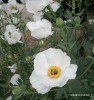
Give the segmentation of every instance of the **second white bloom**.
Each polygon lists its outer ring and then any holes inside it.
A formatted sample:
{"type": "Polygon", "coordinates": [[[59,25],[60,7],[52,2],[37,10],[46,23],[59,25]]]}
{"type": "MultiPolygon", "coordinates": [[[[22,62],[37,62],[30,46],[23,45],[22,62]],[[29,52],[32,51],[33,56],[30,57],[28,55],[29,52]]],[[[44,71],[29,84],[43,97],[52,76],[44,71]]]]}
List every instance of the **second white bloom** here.
{"type": "Polygon", "coordinates": [[[45,38],[48,37],[48,36],[53,34],[51,28],[52,30],[52,25],[48,20],[44,19],[40,20],[39,20],[35,22],[31,22],[31,21],[26,24],[28,25],[26,25],[29,30],[31,31],[31,35],[36,38],[39,39],[45,38]]]}

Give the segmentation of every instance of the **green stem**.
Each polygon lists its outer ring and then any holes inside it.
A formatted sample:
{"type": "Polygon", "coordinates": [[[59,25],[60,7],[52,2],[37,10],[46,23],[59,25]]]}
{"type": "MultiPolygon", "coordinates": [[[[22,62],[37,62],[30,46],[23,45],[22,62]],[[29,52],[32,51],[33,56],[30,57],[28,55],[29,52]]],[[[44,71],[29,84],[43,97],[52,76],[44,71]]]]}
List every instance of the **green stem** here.
{"type": "Polygon", "coordinates": [[[75,12],[76,4],[76,0],[72,0],[72,12],[75,16],[75,12]]]}

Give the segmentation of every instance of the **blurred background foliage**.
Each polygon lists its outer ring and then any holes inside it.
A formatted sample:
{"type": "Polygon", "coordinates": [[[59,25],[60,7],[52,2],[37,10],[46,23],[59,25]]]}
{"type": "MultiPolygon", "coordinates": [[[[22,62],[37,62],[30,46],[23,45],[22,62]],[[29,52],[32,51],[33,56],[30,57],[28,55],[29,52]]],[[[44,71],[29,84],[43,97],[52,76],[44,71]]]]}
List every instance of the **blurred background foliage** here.
{"type": "MultiPolygon", "coordinates": [[[[33,38],[28,34],[30,34],[26,28],[25,24],[26,22],[21,18],[22,14],[18,12],[16,15],[12,15],[20,19],[20,20],[16,25],[24,35],[23,40],[26,43],[22,44],[8,45],[8,43],[0,38],[0,100],[5,100],[8,96],[13,95],[13,100],[94,100],[94,23],[92,24],[88,24],[88,19],[90,18],[94,18],[94,16],[92,16],[94,9],[94,7],[93,0],[67,0],[62,1],[60,0],[61,6],[56,13],[50,10],[50,9],[51,8],[47,7],[50,11],[51,12],[45,12],[44,18],[46,18],[49,20],[53,23],[53,28],[54,34],[48,38],[41,40],[37,40],[33,38]],[[33,63],[34,57],[33,55],[50,47],[59,48],[66,52],[71,58],[73,63],[77,64],[78,66],[77,76],[76,79],[69,81],[64,87],[60,88],[54,88],[48,93],[44,95],[41,95],[36,92],[31,86],[29,80],[29,76],[30,76],[33,69],[33,63]],[[17,73],[20,74],[23,81],[19,80],[20,82],[18,86],[12,86],[9,81],[10,81],[11,76],[13,75],[8,68],[8,66],[13,64],[17,64],[17,73]],[[69,18],[73,22],[64,24],[64,20],[68,20],[69,18]],[[75,95],[77,94],[78,96],[75,95]]],[[[0,35],[4,33],[5,27],[4,25],[11,23],[13,24],[13,21],[8,21],[9,19],[12,20],[12,16],[7,17],[7,15],[4,20],[0,19],[0,35]]],[[[1,12],[2,14],[6,14],[5,12],[1,12]]]]}

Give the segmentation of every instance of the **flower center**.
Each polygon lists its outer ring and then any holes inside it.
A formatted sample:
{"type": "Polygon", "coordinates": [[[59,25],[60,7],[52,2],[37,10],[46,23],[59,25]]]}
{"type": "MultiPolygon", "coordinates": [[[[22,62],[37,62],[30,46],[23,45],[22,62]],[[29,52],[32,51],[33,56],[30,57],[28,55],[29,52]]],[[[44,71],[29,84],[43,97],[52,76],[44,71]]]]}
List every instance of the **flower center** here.
{"type": "Polygon", "coordinates": [[[48,70],[48,76],[51,78],[56,78],[60,77],[61,73],[61,71],[60,67],[56,66],[50,66],[48,70]]]}

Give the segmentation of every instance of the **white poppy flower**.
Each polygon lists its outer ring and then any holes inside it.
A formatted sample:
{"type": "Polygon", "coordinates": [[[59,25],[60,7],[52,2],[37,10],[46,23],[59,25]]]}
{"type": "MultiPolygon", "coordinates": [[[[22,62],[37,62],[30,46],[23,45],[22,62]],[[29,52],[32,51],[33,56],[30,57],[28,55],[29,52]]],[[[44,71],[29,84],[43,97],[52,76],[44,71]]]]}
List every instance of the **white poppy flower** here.
{"type": "Polygon", "coordinates": [[[48,0],[51,7],[54,12],[56,12],[60,6],[60,4],[56,1],[58,0],[48,0]]]}
{"type": "Polygon", "coordinates": [[[12,85],[18,85],[18,79],[21,79],[21,76],[19,74],[15,74],[11,77],[10,82],[12,85]]]}
{"type": "Polygon", "coordinates": [[[22,10],[24,7],[24,5],[20,4],[17,3],[16,0],[8,0],[10,1],[6,4],[2,4],[2,8],[5,10],[8,15],[12,14],[13,13],[17,13],[17,12],[22,10]]]}
{"type": "Polygon", "coordinates": [[[34,70],[31,75],[30,78],[30,83],[31,83],[33,88],[35,88],[38,93],[44,94],[48,92],[48,90],[49,92],[51,88],[56,87],[61,87],[65,85],[68,81],[68,80],[73,79],[76,77],[77,65],[73,64],[70,64],[71,59],[68,55],[67,57],[67,54],[59,49],[49,48],[49,49],[39,53],[35,56],[34,63],[34,70]]]}
{"type": "Polygon", "coordinates": [[[48,20],[44,19],[40,20],[39,20],[35,22],[31,22],[31,21],[26,24],[27,28],[31,31],[31,35],[36,38],[39,39],[45,38],[48,37],[48,36],[53,34],[51,30],[52,26],[52,25],[48,20]]]}
{"type": "Polygon", "coordinates": [[[34,14],[38,12],[38,11],[42,11],[48,4],[48,1],[46,0],[27,0],[26,3],[26,7],[27,11],[34,14]]]}
{"type": "Polygon", "coordinates": [[[6,28],[6,30],[4,34],[5,40],[7,40],[10,45],[12,44],[16,44],[17,42],[22,43],[20,40],[22,35],[19,31],[20,30],[16,29],[17,28],[13,25],[7,25],[6,28]]]}
{"type": "Polygon", "coordinates": [[[5,100],[12,100],[12,96],[10,96],[5,100]]]}
{"type": "Polygon", "coordinates": [[[15,64],[11,65],[13,66],[8,66],[9,69],[10,67],[11,72],[14,73],[15,73],[17,69],[17,65],[15,64]]]}
{"type": "Polygon", "coordinates": [[[32,16],[34,21],[36,21],[41,20],[43,16],[43,12],[38,12],[36,13],[32,16]]]}

